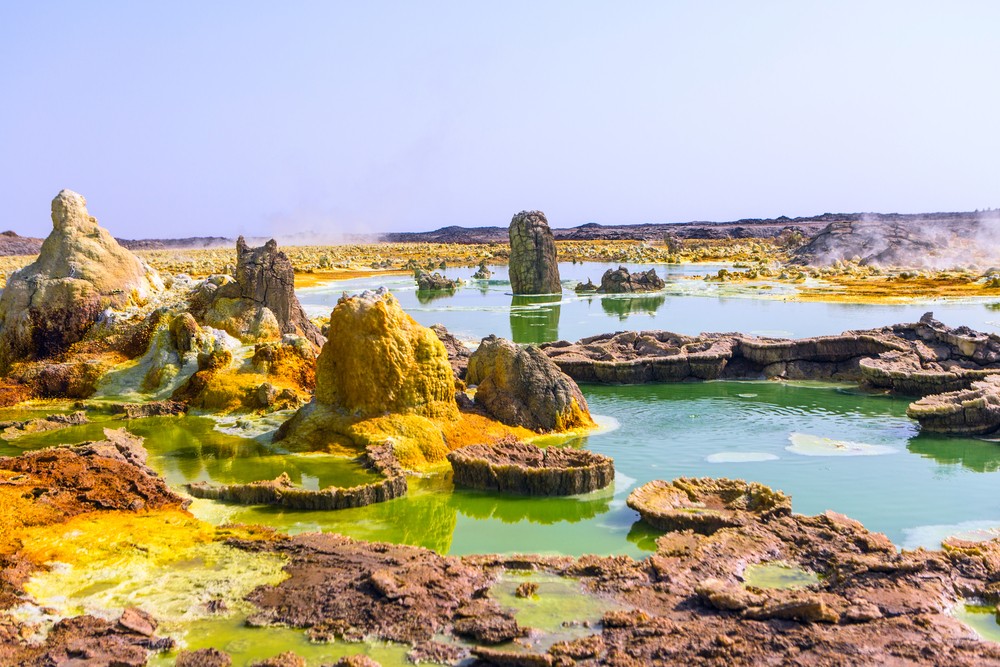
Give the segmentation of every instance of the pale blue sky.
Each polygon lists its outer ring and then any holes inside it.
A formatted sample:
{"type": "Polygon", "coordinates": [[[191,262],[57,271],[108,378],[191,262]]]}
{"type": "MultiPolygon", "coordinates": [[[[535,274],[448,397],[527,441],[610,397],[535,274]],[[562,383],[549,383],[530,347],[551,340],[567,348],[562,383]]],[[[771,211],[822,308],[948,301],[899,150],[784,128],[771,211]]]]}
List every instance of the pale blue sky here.
{"type": "Polygon", "coordinates": [[[0,226],[36,236],[49,232],[48,201],[64,186],[85,194],[92,213],[118,236],[140,237],[434,229],[445,225],[504,225],[522,208],[541,208],[554,226],[808,215],[831,211],[937,211],[1000,207],[1000,2],[745,2],[181,2],[0,2],[0,226]]]}

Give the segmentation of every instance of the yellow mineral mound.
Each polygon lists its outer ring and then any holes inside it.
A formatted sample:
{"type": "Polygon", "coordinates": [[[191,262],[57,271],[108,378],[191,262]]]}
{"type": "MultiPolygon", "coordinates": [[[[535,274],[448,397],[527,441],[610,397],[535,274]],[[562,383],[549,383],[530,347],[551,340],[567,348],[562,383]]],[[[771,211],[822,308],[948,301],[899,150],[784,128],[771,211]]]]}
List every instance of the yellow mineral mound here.
{"type": "Polygon", "coordinates": [[[383,289],[341,299],[331,315],[329,336],[317,361],[315,398],[281,426],[276,437],[288,449],[355,455],[366,446],[390,443],[397,458],[405,468],[421,470],[447,464],[446,456],[451,450],[471,444],[484,443],[506,437],[527,438],[538,434],[517,426],[509,426],[477,412],[460,412],[455,398],[456,381],[445,346],[433,331],[419,324],[403,311],[396,299],[383,289]]]}
{"type": "Polygon", "coordinates": [[[43,243],[38,258],[32,263],[11,275],[0,299],[0,373],[6,373],[11,363],[26,358],[46,358],[62,353],[71,345],[79,341],[108,308],[122,308],[145,303],[164,287],[157,272],[122,246],[88,214],[85,197],[64,189],[54,199],[51,206],[53,230],[43,243]]]}
{"type": "Polygon", "coordinates": [[[341,299],[331,314],[329,337],[317,361],[316,402],[336,407],[352,416],[373,417],[389,414],[411,414],[438,419],[458,418],[458,409],[454,398],[455,382],[446,349],[433,331],[420,325],[403,310],[391,294],[381,290],[341,299]]]}

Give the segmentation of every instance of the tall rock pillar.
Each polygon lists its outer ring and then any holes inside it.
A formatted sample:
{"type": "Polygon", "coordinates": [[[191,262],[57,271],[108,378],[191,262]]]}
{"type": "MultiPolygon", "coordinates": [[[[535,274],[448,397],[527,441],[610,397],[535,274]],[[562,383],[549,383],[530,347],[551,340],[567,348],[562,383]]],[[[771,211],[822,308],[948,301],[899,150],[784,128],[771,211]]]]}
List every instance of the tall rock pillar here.
{"type": "Polygon", "coordinates": [[[562,291],[556,255],[556,248],[552,232],[543,213],[539,211],[522,211],[513,217],[509,229],[509,234],[511,249],[509,263],[509,275],[514,295],[554,294],[562,291]]]}

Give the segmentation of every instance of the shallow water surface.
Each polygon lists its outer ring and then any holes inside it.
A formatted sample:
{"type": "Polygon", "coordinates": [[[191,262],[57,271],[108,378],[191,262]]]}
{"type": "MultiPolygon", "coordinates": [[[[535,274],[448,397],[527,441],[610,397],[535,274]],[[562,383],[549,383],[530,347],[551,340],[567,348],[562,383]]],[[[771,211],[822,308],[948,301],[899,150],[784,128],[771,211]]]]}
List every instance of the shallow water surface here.
{"type": "Polygon", "coordinates": [[[902,305],[799,302],[788,300],[795,292],[795,285],[779,283],[739,284],[712,282],[699,279],[731,265],[716,264],[658,265],[629,264],[630,271],[654,269],[667,283],[665,290],[654,294],[618,295],[577,295],[572,287],[591,278],[598,284],[604,271],[618,264],[591,263],[559,264],[564,290],[561,295],[533,297],[512,296],[505,266],[491,267],[495,272],[491,281],[470,281],[474,268],[450,268],[446,275],[469,281],[452,292],[417,293],[414,279],[407,275],[382,275],[330,283],[297,291],[309,315],[328,315],[342,294],[386,286],[417,321],[427,326],[440,322],[459,337],[477,341],[490,333],[526,344],[564,339],[574,341],[586,336],[621,330],[660,329],[692,335],[704,332],[739,332],[782,337],[800,337],[835,334],[846,330],[878,327],[901,322],[916,322],[924,312],[933,311],[938,319],[954,327],[962,324],[987,332],[1000,332],[1000,313],[995,308],[1000,299],[969,301],[930,300],[902,305]]]}

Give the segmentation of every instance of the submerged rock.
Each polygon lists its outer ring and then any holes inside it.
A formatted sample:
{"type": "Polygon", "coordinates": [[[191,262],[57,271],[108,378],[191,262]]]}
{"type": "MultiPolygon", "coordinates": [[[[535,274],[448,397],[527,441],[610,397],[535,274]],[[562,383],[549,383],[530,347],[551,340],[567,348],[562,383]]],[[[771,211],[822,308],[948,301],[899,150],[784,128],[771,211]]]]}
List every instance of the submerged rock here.
{"type": "Polygon", "coordinates": [[[628,506],[640,513],[644,521],[656,528],[667,531],[691,530],[704,534],[711,534],[722,528],[746,525],[749,521],[764,521],[791,513],[791,499],[784,494],[757,483],[736,480],[703,478],[680,478],[671,482],[653,481],[631,492],[627,499],[628,506]]]}
{"type": "MultiPolygon", "coordinates": [[[[601,293],[615,294],[622,293],[649,292],[662,290],[665,286],[665,282],[657,275],[654,269],[643,272],[630,273],[626,267],[620,266],[615,270],[609,269],[603,274],[600,287],[597,291],[601,293]]],[[[577,291],[582,291],[578,285],[577,291]]]]}
{"type": "Polygon", "coordinates": [[[509,273],[513,294],[518,295],[553,294],[562,292],[554,239],[544,214],[539,211],[522,211],[513,217],[509,229],[510,246],[509,273]]]}
{"type": "Polygon", "coordinates": [[[231,667],[232,663],[232,658],[226,653],[217,649],[212,648],[189,651],[180,651],[176,657],[175,667],[231,667]]]}
{"type": "Polygon", "coordinates": [[[508,425],[520,426],[536,431],[560,431],[589,426],[593,423],[584,398],[575,382],[558,368],[539,348],[534,346],[521,347],[492,335],[484,339],[470,358],[465,380],[468,384],[477,386],[475,401],[491,416],[508,425]]]}
{"type": "Polygon", "coordinates": [[[454,472],[453,480],[456,486],[527,495],[573,495],[592,492],[610,485],[614,479],[613,459],[587,450],[557,447],[541,448],[530,444],[513,441],[506,441],[488,445],[473,445],[451,452],[448,456],[454,472]]]}
{"type": "Polygon", "coordinates": [[[485,261],[482,261],[478,266],[477,271],[473,274],[472,278],[476,280],[488,280],[493,277],[493,272],[490,270],[485,261]]]}
{"type": "Polygon", "coordinates": [[[288,257],[278,249],[277,243],[272,239],[263,246],[250,249],[241,235],[237,242],[237,263],[234,277],[214,276],[200,285],[191,299],[192,312],[210,326],[223,329],[245,342],[257,342],[280,338],[284,333],[301,335],[319,348],[325,340],[318,328],[308,318],[294,292],[294,269],[288,257]]]}
{"type": "Polygon", "coordinates": [[[124,414],[126,419],[138,419],[162,416],[176,416],[185,414],[189,407],[184,403],[171,400],[163,400],[138,403],[115,403],[108,406],[113,412],[124,414]]]}
{"type": "Polygon", "coordinates": [[[164,287],[157,272],[122,246],[88,213],[84,197],[69,190],[62,190],[51,202],[53,230],[43,243],[37,260],[10,275],[0,300],[0,373],[7,373],[12,363],[21,359],[46,358],[64,352],[74,343],[79,342],[107,310],[143,304],[164,287]]]}

